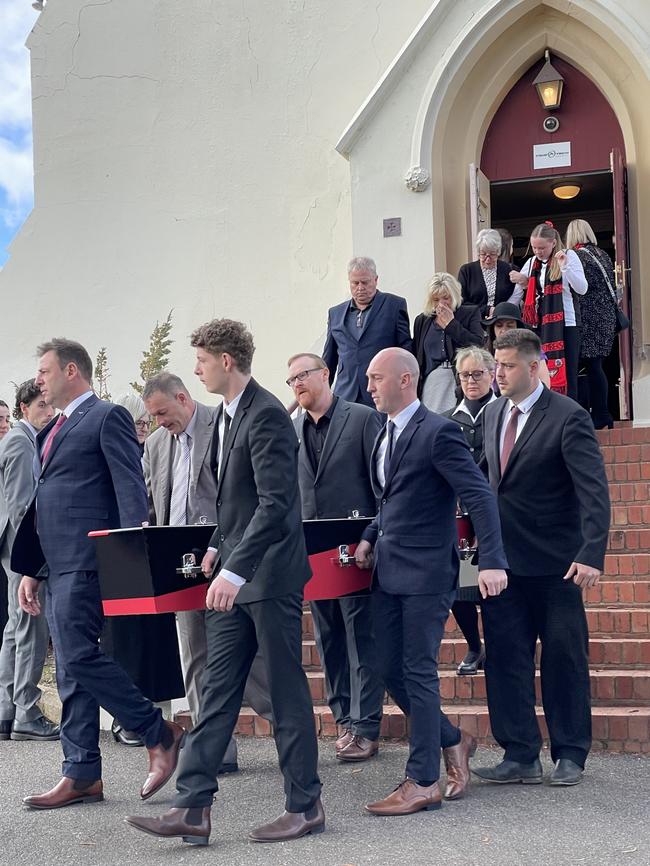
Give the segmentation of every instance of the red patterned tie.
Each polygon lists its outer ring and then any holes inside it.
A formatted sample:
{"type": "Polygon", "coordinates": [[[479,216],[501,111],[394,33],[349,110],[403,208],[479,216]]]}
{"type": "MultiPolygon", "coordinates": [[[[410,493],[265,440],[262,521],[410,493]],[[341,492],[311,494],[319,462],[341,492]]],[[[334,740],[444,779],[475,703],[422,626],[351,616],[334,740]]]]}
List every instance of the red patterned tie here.
{"type": "Polygon", "coordinates": [[[505,433],[501,455],[501,475],[503,476],[510,456],[515,444],[517,430],[518,418],[521,413],[517,406],[513,406],[510,412],[510,416],[508,422],[505,433]]]}
{"type": "Polygon", "coordinates": [[[61,413],[57,419],[46,440],[41,455],[41,462],[44,466],[49,454],[55,437],[60,428],[61,428],[67,419],[65,414],[61,413]]]}

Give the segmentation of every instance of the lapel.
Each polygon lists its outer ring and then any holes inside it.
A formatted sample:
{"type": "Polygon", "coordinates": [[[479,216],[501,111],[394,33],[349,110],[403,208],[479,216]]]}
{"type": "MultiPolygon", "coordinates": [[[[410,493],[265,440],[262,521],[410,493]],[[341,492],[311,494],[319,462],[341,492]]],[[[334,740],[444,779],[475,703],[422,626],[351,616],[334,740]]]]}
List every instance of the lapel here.
{"type": "MultiPolygon", "coordinates": [[[[231,421],[226,448],[221,458],[221,469],[219,473],[217,487],[217,498],[219,498],[222,482],[227,466],[230,454],[237,435],[238,430],[255,396],[256,392],[259,386],[252,377],[243,392],[241,397],[234,417],[231,421]]],[[[216,425],[215,434],[218,440],[218,426],[221,419],[221,414],[215,420],[216,425]]],[[[225,407],[223,403],[221,412],[225,411],[225,407]]]]}
{"type": "Polygon", "coordinates": [[[386,301],[386,295],[379,291],[377,291],[371,307],[365,319],[363,327],[359,336],[359,342],[361,342],[368,331],[369,328],[377,317],[382,307],[386,301]]]}
{"type": "MultiPolygon", "coordinates": [[[[541,395],[534,405],[523,429],[516,441],[508,461],[503,477],[511,473],[513,465],[522,449],[531,438],[543,419],[550,400],[549,395],[549,390],[545,387],[541,395]]],[[[498,439],[500,441],[500,429],[498,439]]]]}
{"type": "Polygon", "coordinates": [[[424,406],[420,405],[400,435],[394,447],[393,455],[390,462],[387,476],[385,480],[384,491],[387,491],[394,476],[413,436],[419,425],[425,417],[426,411],[424,406]]]}
{"type": "Polygon", "coordinates": [[[337,444],[342,432],[348,421],[349,417],[349,407],[339,398],[332,414],[316,476],[316,480],[320,477],[337,444]]]}
{"type": "Polygon", "coordinates": [[[298,460],[301,473],[305,473],[311,484],[315,483],[315,477],[304,439],[305,435],[304,429],[307,413],[305,410],[300,417],[299,422],[299,428],[297,432],[299,444],[298,460]]]}
{"type": "MultiPolygon", "coordinates": [[[[42,470],[41,475],[50,466],[62,442],[84,417],[87,413],[99,400],[95,394],[91,394],[72,414],[62,426],[56,435],[50,449],[47,461],[42,470]]],[[[51,425],[44,429],[49,431],[51,425]]],[[[42,445],[46,438],[40,440],[42,445]]],[[[55,418],[51,424],[56,423],[55,418]]],[[[41,431],[40,437],[44,431],[41,431]]]]}
{"type": "Polygon", "coordinates": [[[379,481],[376,470],[376,458],[379,447],[386,434],[386,424],[385,424],[378,433],[375,439],[370,460],[370,470],[372,487],[376,500],[381,498],[383,489],[379,481]]]}
{"type": "Polygon", "coordinates": [[[196,420],[194,428],[194,439],[192,449],[192,468],[191,489],[195,491],[197,487],[201,470],[212,441],[214,426],[214,414],[206,407],[202,404],[196,403],[196,420]]]}

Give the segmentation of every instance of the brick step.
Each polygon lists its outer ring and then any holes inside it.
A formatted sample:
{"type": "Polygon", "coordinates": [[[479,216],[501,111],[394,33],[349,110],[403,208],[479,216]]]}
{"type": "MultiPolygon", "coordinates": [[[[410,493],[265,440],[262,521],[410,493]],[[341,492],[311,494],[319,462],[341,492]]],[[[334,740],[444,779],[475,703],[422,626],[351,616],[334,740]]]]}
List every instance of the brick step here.
{"type": "Polygon", "coordinates": [[[608,548],[608,552],[618,552],[618,551],[630,553],[636,551],[642,554],[650,553],[650,528],[626,528],[616,527],[609,530],[608,548]]]}
{"type": "Polygon", "coordinates": [[[623,463],[630,464],[640,464],[650,462],[650,441],[627,444],[615,444],[601,445],[601,451],[605,465],[610,465],[623,463]]]}
{"type": "Polygon", "coordinates": [[[642,427],[636,427],[628,426],[629,422],[625,424],[622,422],[616,422],[614,428],[610,430],[602,430],[596,431],[597,438],[601,446],[625,445],[650,443],[650,426],[642,427]]]}
{"type": "MultiPolygon", "coordinates": [[[[611,514],[611,524],[613,528],[636,528],[634,527],[646,528],[650,527],[650,504],[643,504],[640,502],[632,504],[617,503],[612,503],[611,514]]],[[[645,503],[649,502],[646,498],[645,503]]]]}
{"type": "MultiPolygon", "coordinates": [[[[614,752],[650,753],[650,708],[625,706],[607,707],[595,706],[592,711],[593,746],[594,750],[606,750],[614,752]]],[[[458,725],[478,738],[481,744],[495,745],[490,733],[489,719],[487,707],[483,704],[443,706],[445,712],[453,724],[458,725]]],[[[399,708],[386,704],[381,726],[381,737],[393,740],[406,740],[406,721],[399,708]]],[[[241,736],[267,736],[272,732],[269,723],[257,716],[251,708],[242,707],[235,733],[241,736]]],[[[337,726],[329,708],[325,706],[315,706],[314,715],[317,734],[322,738],[334,738],[337,734],[337,726]]],[[[537,716],[545,741],[548,735],[542,708],[536,708],[537,716]]]]}
{"type": "Polygon", "coordinates": [[[645,480],[640,482],[627,482],[623,483],[617,482],[609,482],[609,491],[610,499],[613,504],[645,504],[650,502],[650,484],[645,480]]]}
{"type": "Polygon", "coordinates": [[[606,554],[604,564],[604,578],[616,578],[620,580],[641,578],[646,579],[650,579],[650,555],[642,553],[628,553],[619,551],[606,554]]]}
{"type": "Polygon", "coordinates": [[[650,580],[628,580],[601,580],[597,585],[586,590],[583,595],[586,604],[591,607],[600,606],[615,606],[650,605],[650,580]]]}
{"type": "Polygon", "coordinates": [[[637,482],[650,480],[650,463],[646,462],[637,463],[627,462],[617,462],[615,463],[606,463],[605,468],[606,476],[609,482],[637,482]]]}
{"type": "MultiPolygon", "coordinates": [[[[621,670],[604,668],[590,670],[591,691],[594,704],[645,706],[650,707],[650,668],[621,670]]],[[[439,670],[440,694],[443,702],[450,703],[476,704],[486,702],[485,677],[480,673],[475,676],[457,676],[454,670],[439,670]]],[[[321,670],[306,671],[313,705],[322,705],[326,702],[324,676],[321,670]]],[[[537,703],[541,702],[539,671],[536,671],[536,689],[537,703]]]]}
{"type": "MultiPolygon", "coordinates": [[[[627,669],[650,668],[650,636],[637,638],[607,637],[590,637],[590,664],[603,668],[616,668],[627,669]]],[[[454,671],[467,652],[467,645],[463,638],[443,639],[440,647],[439,666],[441,670],[449,669],[454,671]]],[[[315,642],[311,640],[304,640],[302,646],[303,665],[308,673],[321,670],[321,662],[315,642]]],[[[541,646],[538,641],[536,656],[537,665],[540,660],[541,646]]]]}

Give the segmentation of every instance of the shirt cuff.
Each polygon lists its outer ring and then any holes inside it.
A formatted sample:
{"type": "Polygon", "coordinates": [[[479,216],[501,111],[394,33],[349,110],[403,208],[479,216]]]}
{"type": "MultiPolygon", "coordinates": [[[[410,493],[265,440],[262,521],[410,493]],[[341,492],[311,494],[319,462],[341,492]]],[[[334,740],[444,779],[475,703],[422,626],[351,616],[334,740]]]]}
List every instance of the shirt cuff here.
{"type": "Polygon", "coordinates": [[[206,549],[210,552],[218,553],[218,548],[217,548],[210,546],[206,549]]]}
{"type": "Polygon", "coordinates": [[[240,587],[246,583],[245,579],[226,569],[223,569],[218,573],[235,586],[240,587]]]}

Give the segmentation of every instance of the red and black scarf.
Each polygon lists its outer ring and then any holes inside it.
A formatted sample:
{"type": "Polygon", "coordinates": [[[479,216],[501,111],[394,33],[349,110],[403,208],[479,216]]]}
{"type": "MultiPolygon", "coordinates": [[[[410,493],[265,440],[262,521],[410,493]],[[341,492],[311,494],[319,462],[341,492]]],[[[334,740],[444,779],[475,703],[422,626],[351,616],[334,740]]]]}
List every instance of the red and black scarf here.
{"type": "Polygon", "coordinates": [[[564,311],[562,278],[552,282],[549,278],[550,260],[547,264],[544,286],[539,283],[542,263],[536,256],[532,263],[522,315],[523,321],[534,329],[540,338],[543,351],[546,355],[552,390],[563,394],[567,394],[567,382],[564,337],[564,311]]]}

